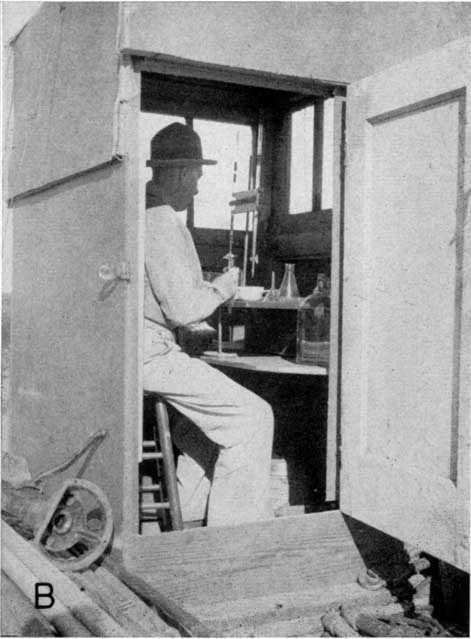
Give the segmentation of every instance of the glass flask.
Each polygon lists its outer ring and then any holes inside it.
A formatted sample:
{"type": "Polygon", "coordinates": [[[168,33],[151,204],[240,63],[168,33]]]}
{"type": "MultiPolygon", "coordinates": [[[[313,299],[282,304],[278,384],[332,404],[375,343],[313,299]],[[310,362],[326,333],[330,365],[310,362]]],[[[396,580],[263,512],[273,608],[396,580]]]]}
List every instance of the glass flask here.
{"type": "Polygon", "coordinates": [[[329,278],[324,274],[318,274],[316,286],[312,294],[304,300],[298,311],[297,328],[297,354],[296,359],[297,363],[327,366],[329,362],[330,316],[330,285],[329,278]]]}
{"type": "Polygon", "coordinates": [[[294,264],[285,263],[285,270],[282,282],[281,283],[279,291],[279,298],[285,298],[283,299],[291,298],[295,298],[299,297],[299,294],[296,280],[294,270],[294,264]]]}

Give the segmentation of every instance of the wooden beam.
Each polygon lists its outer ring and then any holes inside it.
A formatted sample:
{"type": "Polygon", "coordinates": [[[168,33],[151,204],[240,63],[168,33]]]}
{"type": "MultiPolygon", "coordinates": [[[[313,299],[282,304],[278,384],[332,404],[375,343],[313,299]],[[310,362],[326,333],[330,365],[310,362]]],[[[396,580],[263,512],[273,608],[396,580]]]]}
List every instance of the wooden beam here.
{"type": "Polygon", "coordinates": [[[123,54],[132,56],[136,70],[164,74],[179,77],[199,78],[206,80],[213,80],[233,84],[311,95],[325,98],[333,96],[333,89],[346,89],[346,83],[292,76],[230,66],[198,62],[184,58],[130,49],[122,49],[123,54]]]}
{"type": "Polygon", "coordinates": [[[238,87],[237,85],[219,86],[215,83],[207,83],[202,80],[196,80],[184,78],[171,78],[157,74],[143,72],[142,77],[142,94],[141,109],[146,112],[158,112],[188,117],[205,118],[251,125],[256,124],[258,112],[257,103],[270,101],[262,91],[252,88],[238,87]]]}
{"type": "Polygon", "coordinates": [[[68,632],[72,632],[72,636],[82,636],[86,629],[96,636],[125,636],[124,629],[111,617],[77,587],[66,574],[62,572],[49,561],[38,549],[15,532],[6,522],[2,522],[2,567],[11,579],[17,583],[16,578],[21,575],[20,589],[31,599],[35,591],[33,584],[39,582],[49,582],[52,586],[55,599],[51,608],[43,609],[43,613],[53,625],[59,626],[66,614],[68,632]]]}
{"type": "Polygon", "coordinates": [[[117,155],[112,157],[107,161],[90,167],[78,172],[66,176],[53,181],[48,182],[37,187],[14,195],[7,200],[7,204],[9,208],[13,207],[19,202],[25,199],[53,189],[59,186],[78,179],[89,174],[103,170],[123,161],[123,157],[117,155]]]}
{"type": "Polygon", "coordinates": [[[313,189],[312,208],[314,212],[322,209],[322,197],[323,159],[324,117],[324,100],[316,100],[314,107],[314,138],[313,142],[314,146],[313,157],[313,189]]]}
{"type": "Polygon", "coordinates": [[[47,636],[56,636],[55,629],[34,606],[16,584],[2,571],[1,578],[1,595],[0,599],[1,607],[1,614],[0,635],[4,637],[47,636]]]}
{"type": "Polygon", "coordinates": [[[331,311],[328,412],[327,439],[326,492],[326,500],[339,500],[339,472],[340,458],[339,447],[340,443],[341,387],[342,323],[342,291],[343,269],[343,225],[344,203],[345,139],[345,125],[346,103],[345,98],[337,96],[334,99],[334,145],[333,168],[333,199],[331,243],[331,311]]]}
{"type": "MultiPolygon", "coordinates": [[[[67,605],[57,595],[57,590],[53,587],[56,585],[54,581],[50,582],[48,571],[43,572],[41,576],[36,575],[32,570],[19,559],[18,555],[13,552],[10,548],[6,547],[6,541],[2,539],[2,569],[11,580],[28,599],[32,606],[35,604],[35,585],[39,582],[43,582],[51,583],[55,592],[54,597],[54,602],[52,608],[44,608],[42,613],[48,622],[63,636],[75,636],[79,637],[92,636],[92,634],[74,615],[67,605]]],[[[3,521],[2,523],[2,538],[4,534],[3,521]]]]}
{"type": "Polygon", "coordinates": [[[71,577],[76,584],[96,602],[122,626],[126,632],[126,636],[133,637],[169,637],[180,636],[177,630],[164,622],[151,607],[147,606],[138,596],[106,568],[99,567],[94,570],[88,570],[83,573],[71,573],[71,577]]]}

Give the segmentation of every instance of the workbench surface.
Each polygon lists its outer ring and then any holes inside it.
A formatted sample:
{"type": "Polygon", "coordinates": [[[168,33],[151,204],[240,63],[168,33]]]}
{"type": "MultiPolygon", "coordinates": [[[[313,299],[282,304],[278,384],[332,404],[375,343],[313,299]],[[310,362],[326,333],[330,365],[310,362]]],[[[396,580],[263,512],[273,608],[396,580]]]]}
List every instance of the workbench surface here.
{"type": "Polygon", "coordinates": [[[326,376],[328,373],[326,367],[311,365],[298,364],[291,360],[274,355],[234,355],[226,354],[219,355],[215,353],[202,355],[201,359],[211,365],[216,366],[244,369],[262,372],[303,375],[320,376],[326,376]]]}

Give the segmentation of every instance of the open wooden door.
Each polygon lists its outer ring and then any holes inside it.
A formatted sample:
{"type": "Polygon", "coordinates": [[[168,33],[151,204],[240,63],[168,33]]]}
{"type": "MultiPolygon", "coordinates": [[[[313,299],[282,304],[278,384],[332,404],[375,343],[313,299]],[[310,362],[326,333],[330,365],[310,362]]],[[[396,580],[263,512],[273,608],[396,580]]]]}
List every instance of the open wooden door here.
{"type": "Polygon", "coordinates": [[[471,184],[471,144],[469,135],[471,71],[471,39],[462,39],[350,86],[347,99],[347,157],[343,310],[341,511],[468,571],[470,374],[471,262],[471,226],[469,222],[469,200],[471,184]]]}
{"type": "MultiPolygon", "coordinates": [[[[48,127],[51,141],[33,163],[23,166],[17,153],[11,158],[9,191],[13,230],[11,344],[11,425],[8,441],[2,441],[2,449],[26,458],[32,475],[54,468],[82,447],[93,434],[106,430],[106,438],[84,467],[84,457],[56,479],[79,476],[94,482],[105,492],[111,504],[116,532],[138,529],[137,476],[142,397],[140,345],[142,321],[144,199],[139,190],[138,118],[141,80],[125,56],[117,70],[114,57],[110,59],[112,83],[105,86],[119,106],[115,111],[104,108],[111,102],[102,84],[103,104],[99,117],[108,125],[101,138],[96,135],[95,164],[87,164],[87,158],[76,149],[81,130],[75,128],[78,101],[61,113],[72,129],[69,146],[78,152],[70,158],[55,142],[61,140],[51,104],[56,103],[70,79],[65,72],[56,74],[45,96],[25,91],[15,91],[15,106],[23,101],[14,130],[14,144],[21,148],[23,139],[29,142],[38,126],[32,114],[36,108],[41,128],[48,127]],[[50,171],[39,168],[51,158],[50,171]]],[[[45,44],[37,35],[37,23],[32,21],[15,44],[16,84],[27,82],[21,75],[35,50],[45,44]]],[[[69,24],[76,16],[64,18],[60,10],[48,7],[37,15],[41,24],[69,24]]],[[[80,40],[71,40],[68,56],[84,45],[80,40]]],[[[30,156],[30,146],[23,153],[30,156]]]]}

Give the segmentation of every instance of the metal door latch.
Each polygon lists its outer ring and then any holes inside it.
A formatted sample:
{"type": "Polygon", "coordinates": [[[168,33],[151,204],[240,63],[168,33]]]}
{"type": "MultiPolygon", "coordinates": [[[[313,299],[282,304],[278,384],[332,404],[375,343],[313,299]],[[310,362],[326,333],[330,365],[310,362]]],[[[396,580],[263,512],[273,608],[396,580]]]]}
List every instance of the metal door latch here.
{"type": "Polygon", "coordinates": [[[130,272],[130,268],[128,262],[122,262],[117,265],[113,267],[108,263],[102,264],[99,269],[98,274],[101,279],[105,281],[121,280],[126,281],[130,281],[131,277],[130,272]]]}

